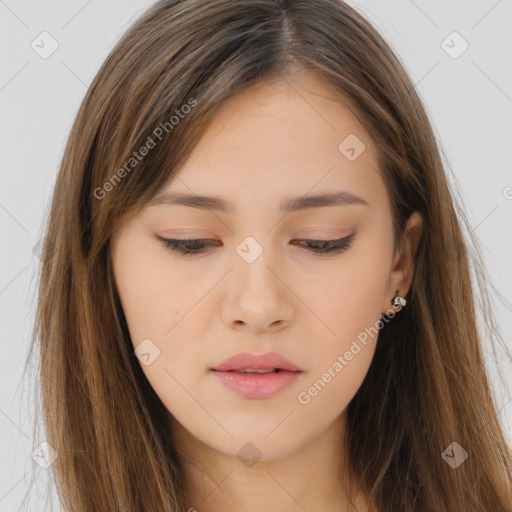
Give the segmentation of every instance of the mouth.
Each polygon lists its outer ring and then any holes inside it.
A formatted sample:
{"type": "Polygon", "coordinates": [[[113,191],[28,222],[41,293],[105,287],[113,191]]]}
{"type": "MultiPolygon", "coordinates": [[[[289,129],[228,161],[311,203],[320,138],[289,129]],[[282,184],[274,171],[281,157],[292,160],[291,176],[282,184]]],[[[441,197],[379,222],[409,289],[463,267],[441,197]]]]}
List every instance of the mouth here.
{"type": "Polygon", "coordinates": [[[295,382],[304,374],[303,370],[278,353],[255,354],[247,352],[234,355],[216,367],[210,369],[210,373],[217,378],[224,387],[239,397],[250,399],[265,399],[273,397],[295,382]]]}

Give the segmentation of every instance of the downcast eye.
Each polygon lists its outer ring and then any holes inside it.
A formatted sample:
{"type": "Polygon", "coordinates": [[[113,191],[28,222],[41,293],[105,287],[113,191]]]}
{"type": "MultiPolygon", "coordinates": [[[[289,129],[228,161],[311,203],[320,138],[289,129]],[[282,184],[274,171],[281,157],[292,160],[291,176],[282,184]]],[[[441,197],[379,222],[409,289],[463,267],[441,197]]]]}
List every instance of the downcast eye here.
{"type": "MultiPolygon", "coordinates": [[[[339,253],[347,250],[350,246],[353,238],[355,234],[354,233],[346,237],[334,240],[291,240],[292,245],[299,245],[304,244],[308,250],[315,254],[339,253]]],[[[222,245],[219,241],[212,239],[172,239],[160,238],[166,247],[174,251],[183,255],[191,255],[205,252],[205,248],[222,245]]]]}
{"type": "Polygon", "coordinates": [[[304,243],[312,250],[314,254],[339,253],[347,250],[350,246],[353,238],[355,234],[354,233],[344,238],[333,240],[305,240],[291,241],[295,245],[299,245],[300,242],[304,243]]]}

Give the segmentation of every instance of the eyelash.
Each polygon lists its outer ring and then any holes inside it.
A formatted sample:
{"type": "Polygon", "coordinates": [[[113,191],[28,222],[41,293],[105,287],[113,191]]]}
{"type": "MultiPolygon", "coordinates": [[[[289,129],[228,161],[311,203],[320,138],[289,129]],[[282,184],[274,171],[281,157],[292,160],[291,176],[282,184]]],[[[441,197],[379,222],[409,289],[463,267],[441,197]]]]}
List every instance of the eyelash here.
{"type": "MultiPolygon", "coordinates": [[[[188,239],[184,240],[160,238],[166,247],[183,255],[191,255],[201,253],[203,249],[209,246],[216,245],[217,240],[211,239],[188,239]]],[[[344,238],[335,240],[297,240],[293,242],[303,242],[307,243],[308,247],[314,255],[319,255],[344,252],[350,247],[354,234],[352,234],[344,238]]]]}

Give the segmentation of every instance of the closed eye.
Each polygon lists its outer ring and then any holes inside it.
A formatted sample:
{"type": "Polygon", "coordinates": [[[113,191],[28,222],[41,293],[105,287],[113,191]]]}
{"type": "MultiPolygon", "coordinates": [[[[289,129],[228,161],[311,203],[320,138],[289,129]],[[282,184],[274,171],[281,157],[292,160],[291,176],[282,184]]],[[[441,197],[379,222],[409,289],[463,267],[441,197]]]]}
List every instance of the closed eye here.
{"type": "MultiPolygon", "coordinates": [[[[341,253],[349,248],[355,233],[346,237],[334,240],[293,240],[289,243],[296,245],[304,244],[313,254],[323,255],[321,254],[341,253]]],[[[222,245],[219,241],[214,239],[168,239],[159,237],[167,248],[183,255],[189,255],[203,253],[207,247],[222,245]]]]}

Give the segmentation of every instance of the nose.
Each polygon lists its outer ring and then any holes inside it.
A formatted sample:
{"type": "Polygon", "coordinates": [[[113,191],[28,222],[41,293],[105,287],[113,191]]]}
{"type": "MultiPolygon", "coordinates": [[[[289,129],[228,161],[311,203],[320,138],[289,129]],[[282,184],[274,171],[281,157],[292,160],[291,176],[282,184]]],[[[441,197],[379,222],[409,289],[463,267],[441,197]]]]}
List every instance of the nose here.
{"type": "Polygon", "coordinates": [[[221,315],[223,323],[230,328],[258,333],[279,331],[290,325],[294,319],[293,293],[286,283],[285,276],[270,267],[266,259],[262,258],[248,265],[244,262],[236,266],[230,274],[229,281],[226,292],[227,296],[223,302],[221,315]]]}

